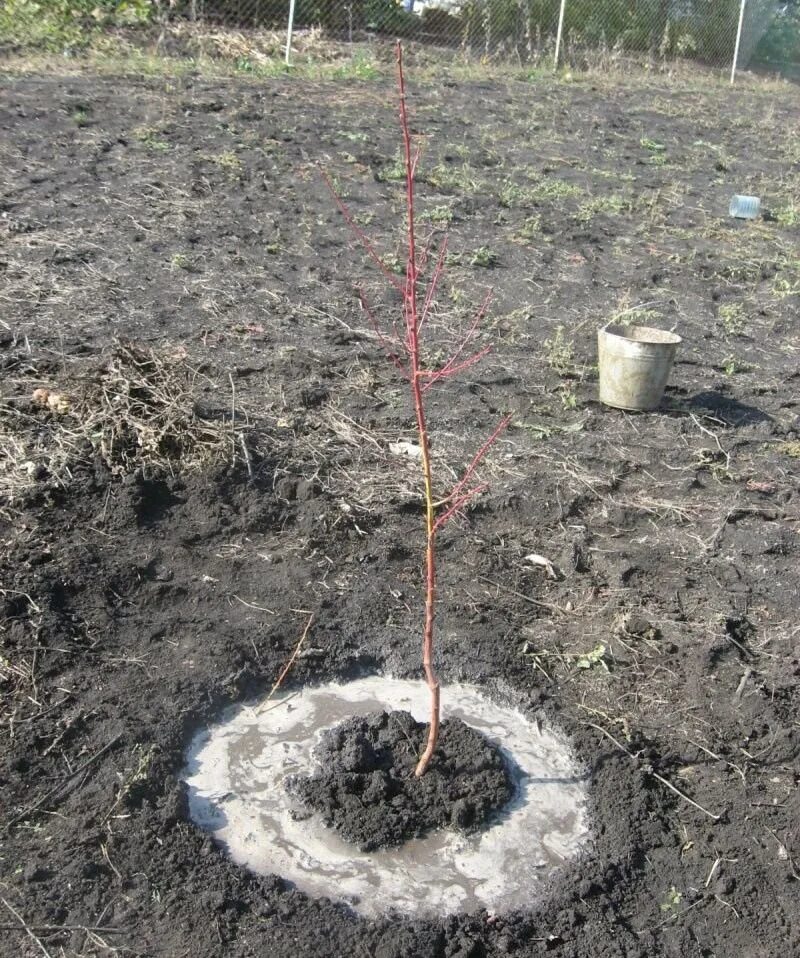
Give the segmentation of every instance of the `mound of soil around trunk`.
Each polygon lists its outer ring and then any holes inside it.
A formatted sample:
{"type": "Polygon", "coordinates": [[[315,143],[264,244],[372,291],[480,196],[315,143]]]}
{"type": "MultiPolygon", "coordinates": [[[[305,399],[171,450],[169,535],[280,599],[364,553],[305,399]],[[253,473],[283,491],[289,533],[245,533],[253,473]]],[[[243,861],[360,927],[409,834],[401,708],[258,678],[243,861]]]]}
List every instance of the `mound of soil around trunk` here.
{"type": "Polygon", "coordinates": [[[415,778],[414,771],[425,742],[428,727],[404,711],[383,712],[350,718],[326,732],[315,754],[321,765],[312,775],[292,777],[287,786],[308,811],[320,812],[325,823],[345,839],[365,851],[398,844],[440,827],[449,827],[470,833],[482,827],[491,813],[505,806],[515,790],[512,775],[499,749],[481,734],[454,717],[442,722],[437,750],[425,776],[415,778]]]}

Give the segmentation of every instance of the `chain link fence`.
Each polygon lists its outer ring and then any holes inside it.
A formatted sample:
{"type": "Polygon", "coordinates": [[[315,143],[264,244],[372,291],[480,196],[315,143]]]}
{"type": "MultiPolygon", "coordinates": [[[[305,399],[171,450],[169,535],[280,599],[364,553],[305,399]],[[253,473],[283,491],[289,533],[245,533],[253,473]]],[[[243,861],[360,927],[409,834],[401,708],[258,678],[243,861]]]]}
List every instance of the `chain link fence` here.
{"type": "Polygon", "coordinates": [[[291,56],[291,42],[312,32],[331,41],[351,43],[378,37],[403,37],[448,54],[475,60],[583,67],[638,59],[650,65],[684,60],[696,61],[712,67],[761,69],[800,79],[800,0],[0,0],[0,47],[39,46],[78,49],[88,36],[115,30],[208,30],[280,31],[287,38],[286,55],[291,56]]]}

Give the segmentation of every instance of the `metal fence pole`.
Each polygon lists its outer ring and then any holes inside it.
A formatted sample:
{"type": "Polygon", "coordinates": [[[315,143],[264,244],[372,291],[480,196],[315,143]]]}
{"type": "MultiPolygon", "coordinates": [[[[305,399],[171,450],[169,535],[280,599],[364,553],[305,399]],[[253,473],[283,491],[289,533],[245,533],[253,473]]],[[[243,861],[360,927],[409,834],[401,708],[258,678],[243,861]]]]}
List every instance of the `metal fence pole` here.
{"type": "Polygon", "coordinates": [[[746,4],[746,0],[741,0],[740,10],[738,24],[735,46],[731,71],[731,77],[730,81],[732,86],[734,84],[736,71],[737,67],[742,33],[745,10],[746,4]]]}
{"type": "Polygon", "coordinates": [[[295,10],[295,4],[296,0],[290,0],[289,14],[287,28],[287,35],[285,53],[285,64],[289,67],[291,59],[291,53],[293,30],[295,10]]]}
{"type": "Polygon", "coordinates": [[[566,0],[561,0],[560,7],[555,50],[553,71],[558,69],[563,29],[564,18],[565,12],[566,0]]]}

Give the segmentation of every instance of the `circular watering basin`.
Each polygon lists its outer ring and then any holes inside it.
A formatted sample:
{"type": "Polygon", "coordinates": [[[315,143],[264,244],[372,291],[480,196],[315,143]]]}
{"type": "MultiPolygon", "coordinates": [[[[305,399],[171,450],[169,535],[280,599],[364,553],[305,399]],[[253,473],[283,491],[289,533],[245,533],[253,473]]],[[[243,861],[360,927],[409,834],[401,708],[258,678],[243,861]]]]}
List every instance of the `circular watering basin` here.
{"type": "Polygon", "coordinates": [[[224,846],[235,861],[259,873],[280,875],[308,894],[344,901],[362,915],[375,916],[391,911],[420,915],[488,910],[496,914],[527,907],[545,895],[551,873],[578,855],[588,836],[587,779],[563,734],[528,720],[520,711],[493,702],[473,686],[449,684],[443,689],[443,715],[457,717],[499,743],[515,774],[516,794],[483,831],[468,836],[444,829],[395,847],[364,853],[340,839],[316,817],[294,820],[292,800],[284,785],[285,777],[314,770],[314,748],[323,731],[349,717],[382,710],[406,710],[424,722],[430,703],[424,683],[374,676],[347,683],[333,683],[275,696],[268,702],[230,709],[217,725],[199,732],[191,743],[183,776],[189,787],[190,817],[224,846]]]}

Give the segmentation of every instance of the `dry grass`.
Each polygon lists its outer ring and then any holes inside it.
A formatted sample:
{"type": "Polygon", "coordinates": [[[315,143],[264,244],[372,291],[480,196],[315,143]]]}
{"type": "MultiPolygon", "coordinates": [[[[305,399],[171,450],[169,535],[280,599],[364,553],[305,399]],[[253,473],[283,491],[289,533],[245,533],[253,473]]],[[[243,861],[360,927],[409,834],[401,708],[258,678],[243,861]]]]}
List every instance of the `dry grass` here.
{"type": "Polygon", "coordinates": [[[226,449],[230,449],[230,424],[200,411],[198,404],[198,380],[202,375],[180,355],[170,356],[129,343],[120,343],[96,376],[92,374],[83,379],[75,406],[75,418],[107,466],[114,472],[126,471],[140,464],[171,470],[178,465],[184,468],[195,468],[224,457],[226,449]]]}
{"type": "Polygon", "coordinates": [[[14,662],[0,654],[0,711],[0,728],[7,724],[13,736],[13,723],[15,711],[14,704],[15,700],[30,695],[35,688],[34,683],[33,667],[31,661],[21,657],[14,662]]]}
{"type": "Polygon", "coordinates": [[[248,459],[243,417],[239,425],[233,413],[201,408],[201,388],[214,384],[190,363],[182,352],[170,354],[119,341],[102,364],[56,383],[28,374],[15,382],[36,399],[18,399],[0,406],[0,503],[11,504],[44,479],[66,485],[77,467],[86,465],[96,456],[115,476],[140,469],[171,473],[202,468],[227,460],[248,459]]]}

